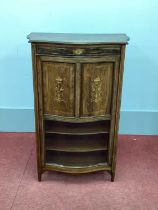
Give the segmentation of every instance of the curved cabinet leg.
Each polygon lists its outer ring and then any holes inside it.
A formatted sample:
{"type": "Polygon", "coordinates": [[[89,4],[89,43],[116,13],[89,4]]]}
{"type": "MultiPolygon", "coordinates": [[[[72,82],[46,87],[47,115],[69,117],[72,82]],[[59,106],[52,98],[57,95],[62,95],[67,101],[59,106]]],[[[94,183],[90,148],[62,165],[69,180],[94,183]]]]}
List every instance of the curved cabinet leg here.
{"type": "Polygon", "coordinates": [[[42,173],[40,172],[38,172],[38,181],[41,182],[42,173]]]}
{"type": "Polygon", "coordinates": [[[114,182],[115,176],[115,172],[111,171],[111,182],[114,182]]]}

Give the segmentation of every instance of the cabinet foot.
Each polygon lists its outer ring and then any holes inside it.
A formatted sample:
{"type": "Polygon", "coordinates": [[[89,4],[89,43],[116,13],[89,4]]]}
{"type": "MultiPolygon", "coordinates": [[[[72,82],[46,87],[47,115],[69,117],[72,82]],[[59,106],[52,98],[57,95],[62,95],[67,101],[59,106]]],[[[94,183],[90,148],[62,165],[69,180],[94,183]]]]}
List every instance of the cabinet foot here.
{"type": "Polygon", "coordinates": [[[114,182],[115,177],[115,173],[113,172],[111,172],[111,182],[114,182]]]}
{"type": "Polygon", "coordinates": [[[41,182],[41,178],[42,174],[40,173],[38,173],[38,181],[41,182]]]}

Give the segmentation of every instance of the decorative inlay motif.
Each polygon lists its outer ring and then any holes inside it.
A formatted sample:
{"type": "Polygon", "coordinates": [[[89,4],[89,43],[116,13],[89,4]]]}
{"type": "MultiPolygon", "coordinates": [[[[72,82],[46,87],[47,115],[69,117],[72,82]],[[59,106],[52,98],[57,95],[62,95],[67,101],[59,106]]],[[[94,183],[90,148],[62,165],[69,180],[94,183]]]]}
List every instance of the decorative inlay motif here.
{"type": "Polygon", "coordinates": [[[100,78],[101,77],[96,77],[96,78],[92,80],[92,90],[91,101],[97,103],[102,100],[102,82],[100,78]]]}
{"type": "Polygon", "coordinates": [[[63,96],[63,90],[64,92],[63,83],[63,79],[61,77],[57,77],[56,79],[55,90],[55,99],[57,102],[61,102],[64,101],[63,96]]]}

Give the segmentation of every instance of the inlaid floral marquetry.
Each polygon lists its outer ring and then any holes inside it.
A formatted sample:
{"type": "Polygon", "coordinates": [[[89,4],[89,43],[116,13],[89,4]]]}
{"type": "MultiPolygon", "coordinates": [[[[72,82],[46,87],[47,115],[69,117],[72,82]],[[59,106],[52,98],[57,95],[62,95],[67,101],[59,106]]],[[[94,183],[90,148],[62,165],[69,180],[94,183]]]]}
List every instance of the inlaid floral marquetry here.
{"type": "Polygon", "coordinates": [[[64,88],[63,84],[64,86],[63,79],[61,77],[57,77],[55,81],[56,81],[55,90],[55,100],[60,103],[60,102],[64,101],[64,88]]]}
{"type": "Polygon", "coordinates": [[[44,112],[47,114],[63,116],[74,116],[74,107],[75,89],[74,85],[75,77],[75,65],[70,63],[50,62],[43,62],[43,67],[42,65],[43,71],[43,84],[44,104],[44,112]]]}
{"type": "Polygon", "coordinates": [[[81,85],[82,85],[81,106],[81,115],[84,116],[97,116],[102,115],[111,114],[112,96],[114,77],[113,71],[114,67],[112,62],[99,62],[97,63],[86,63],[82,65],[82,81],[81,85]]]}
{"type": "Polygon", "coordinates": [[[100,77],[96,77],[96,78],[92,80],[92,89],[91,102],[93,102],[97,103],[101,101],[102,99],[102,82],[100,77]]]}

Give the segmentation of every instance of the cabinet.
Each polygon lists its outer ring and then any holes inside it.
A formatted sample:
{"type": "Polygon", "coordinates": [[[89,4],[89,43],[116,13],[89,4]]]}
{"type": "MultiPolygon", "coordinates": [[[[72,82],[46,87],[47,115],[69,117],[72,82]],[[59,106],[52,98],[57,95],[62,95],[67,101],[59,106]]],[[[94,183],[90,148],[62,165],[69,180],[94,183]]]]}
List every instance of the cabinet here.
{"type": "Polygon", "coordinates": [[[111,175],[111,181],[114,181],[116,160],[117,141],[121,93],[122,86],[123,70],[125,51],[125,47],[129,39],[125,34],[62,34],[40,33],[30,33],[27,38],[28,38],[32,48],[33,77],[34,85],[35,119],[36,129],[38,179],[40,182],[42,173],[49,170],[52,170],[69,173],[83,173],[104,170],[108,171],[111,175]]]}

